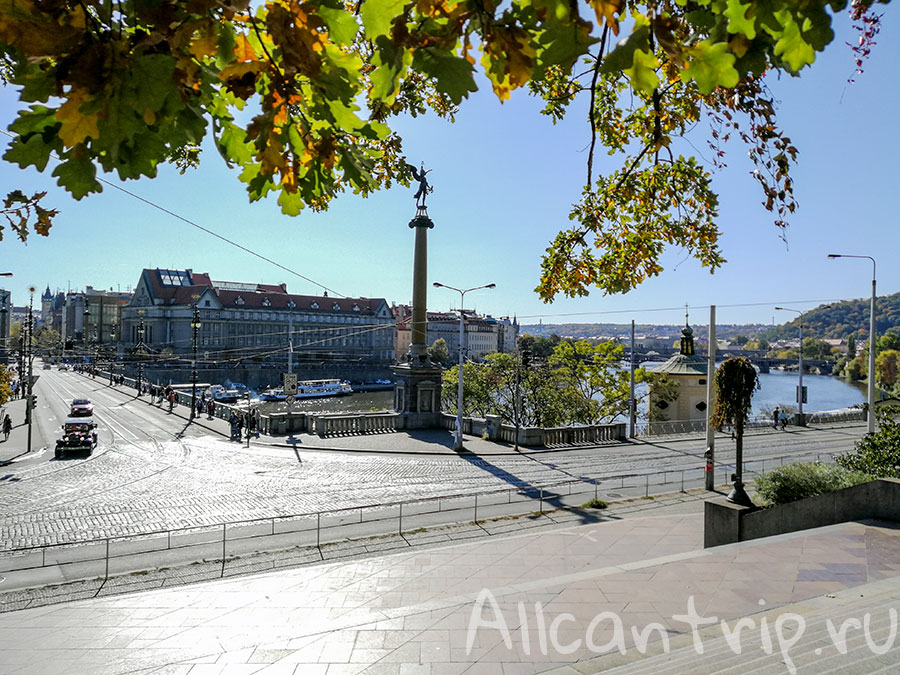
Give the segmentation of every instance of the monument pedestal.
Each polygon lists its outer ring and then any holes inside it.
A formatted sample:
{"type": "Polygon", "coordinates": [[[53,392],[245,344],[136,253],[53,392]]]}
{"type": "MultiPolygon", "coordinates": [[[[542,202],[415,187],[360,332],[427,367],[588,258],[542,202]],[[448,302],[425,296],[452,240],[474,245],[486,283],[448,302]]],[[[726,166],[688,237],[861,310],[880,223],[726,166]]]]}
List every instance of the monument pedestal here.
{"type": "Polygon", "coordinates": [[[441,392],[441,369],[430,364],[426,366],[418,366],[407,364],[402,364],[392,367],[394,375],[394,405],[395,411],[403,414],[405,428],[410,429],[435,428],[440,427],[441,408],[440,404],[441,392]]]}

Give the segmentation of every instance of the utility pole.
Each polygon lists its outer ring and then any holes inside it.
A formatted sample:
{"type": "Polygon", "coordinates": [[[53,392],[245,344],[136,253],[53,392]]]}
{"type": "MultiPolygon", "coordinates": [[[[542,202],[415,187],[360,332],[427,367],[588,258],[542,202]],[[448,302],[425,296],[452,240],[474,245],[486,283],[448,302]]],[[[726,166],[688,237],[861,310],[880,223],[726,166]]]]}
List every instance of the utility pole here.
{"type": "Polygon", "coordinates": [[[707,415],[706,436],[706,459],[705,488],[710,491],[715,489],[714,449],[715,441],[715,429],[712,423],[714,408],[715,389],[713,385],[715,374],[715,364],[717,344],[716,335],[716,306],[711,304],[708,335],[708,361],[706,387],[707,415]]]}
{"type": "Polygon", "coordinates": [[[193,420],[195,416],[196,404],[197,374],[197,359],[198,337],[199,330],[201,326],[199,315],[199,309],[195,301],[192,310],[192,320],[191,324],[192,336],[192,353],[193,351],[191,382],[192,387],[191,392],[191,409],[189,415],[189,420],[193,420]]]}
{"type": "Polygon", "coordinates": [[[630,396],[629,413],[630,429],[629,438],[636,438],[636,424],[637,416],[635,392],[635,322],[632,318],[631,323],[631,346],[630,369],[630,396]]]}

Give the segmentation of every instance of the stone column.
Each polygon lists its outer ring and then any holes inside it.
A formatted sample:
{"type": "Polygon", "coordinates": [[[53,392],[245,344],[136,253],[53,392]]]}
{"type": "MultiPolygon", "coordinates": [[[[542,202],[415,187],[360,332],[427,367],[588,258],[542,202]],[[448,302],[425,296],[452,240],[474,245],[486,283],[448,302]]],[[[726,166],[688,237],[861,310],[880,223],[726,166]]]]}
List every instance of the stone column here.
{"type": "Polygon", "coordinates": [[[409,227],[416,230],[414,254],[411,342],[405,362],[392,368],[395,378],[395,411],[404,414],[402,428],[435,428],[440,426],[441,415],[440,408],[441,368],[431,364],[427,348],[427,230],[435,227],[424,206],[419,206],[416,215],[409,223],[409,227]]]}

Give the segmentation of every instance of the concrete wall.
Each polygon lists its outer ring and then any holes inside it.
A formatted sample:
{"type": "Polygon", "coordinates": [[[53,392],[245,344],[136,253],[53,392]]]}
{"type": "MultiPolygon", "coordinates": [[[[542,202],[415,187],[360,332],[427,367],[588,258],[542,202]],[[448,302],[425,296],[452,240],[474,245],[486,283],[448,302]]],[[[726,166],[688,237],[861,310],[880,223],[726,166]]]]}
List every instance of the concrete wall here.
{"type": "Polygon", "coordinates": [[[900,479],[880,479],[863,484],[774,507],[763,509],[737,506],[728,502],[724,498],[707,501],[705,505],[704,547],[709,547],[831,525],[839,523],[868,519],[874,519],[900,522],[900,479]]]}

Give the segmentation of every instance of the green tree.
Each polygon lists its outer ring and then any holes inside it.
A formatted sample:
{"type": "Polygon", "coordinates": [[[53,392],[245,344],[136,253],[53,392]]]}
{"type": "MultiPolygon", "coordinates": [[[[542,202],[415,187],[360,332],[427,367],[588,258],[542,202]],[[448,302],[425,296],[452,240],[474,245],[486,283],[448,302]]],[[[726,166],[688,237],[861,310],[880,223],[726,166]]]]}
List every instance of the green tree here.
{"type": "Polygon", "coordinates": [[[900,351],[900,334],[889,332],[877,338],[876,343],[876,355],[887,350],[891,350],[900,351]]]}
{"type": "Polygon", "coordinates": [[[433,363],[437,363],[443,365],[450,363],[450,354],[445,338],[437,338],[428,349],[428,353],[429,357],[433,363]]]}
{"type": "Polygon", "coordinates": [[[832,360],[833,357],[831,345],[823,340],[812,337],[808,337],[803,339],[803,352],[804,358],[815,360],[832,360]]]}
{"type": "Polygon", "coordinates": [[[743,357],[736,357],[725,360],[716,371],[714,378],[714,385],[716,393],[715,405],[711,421],[715,426],[731,425],[734,429],[736,444],[736,477],[727,500],[744,505],[752,505],[751,501],[743,490],[742,475],[743,456],[742,445],[744,427],[752,407],[752,396],[760,387],[757,371],[749,360],[743,357]]]}
{"type": "MultiPolygon", "coordinates": [[[[557,122],[571,109],[586,110],[590,142],[582,200],[572,206],[569,228],[559,232],[545,252],[537,291],[544,300],[586,294],[595,287],[606,293],[624,292],[662,271],[661,254],[668,245],[679,246],[713,271],[724,262],[719,248],[718,201],[709,174],[723,165],[724,145],[732,136],[746,143],[765,205],[781,229],[795,208],[791,168],[799,151],[777,125],[775,100],[762,76],[770,71],[798,75],[834,40],[830,15],[847,9],[860,27],[860,41],[853,48],[859,65],[872,48],[880,21],[869,0],[851,3],[787,0],[672,2],[593,0],[587,5],[561,0],[511,0],[507,2],[362,0],[354,4],[325,0],[298,3],[273,0],[135,2],[0,0],[0,69],[17,89],[22,108],[9,128],[14,137],[3,157],[9,162],[51,173],[77,200],[102,189],[97,172],[115,172],[123,180],[155,176],[161,162],[191,165],[204,138],[209,135],[226,163],[235,168],[252,202],[274,192],[284,213],[297,214],[305,207],[324,209],[342,191],[364,194],[414,177],[391,123],[399,115],[418,116],[430,111],[449,119],[484,78],[501,101],[522,87],[543,100],[543,112],[557,122]],[[711,162],[679,151],[679,140],[702,120],[710,124],[711,162]],[[618,159],[618,167],[605,176],[594,176],[594,157],[600,147],[618,159]],[[570,105],[578,98],[587,98],[585,107],[570,105]]],[[[5,199],[6,218],[22,239],[30,227],[47,234],[54,210],[39,205],[40,196],[14,191],[5,199]]]]}
{"type": "Polygon", "coordinates": [[[877,431],[857,441],[853,452],[836,457],[836,462],[845,468],[879,477],[900,478],[900,421],[900,406],[875,407],[875,414],[877,422],[877,431]]]}
{"type": "Polygon", "coordinates": [[[43,326],[35,330],[34,336],[34,340],[37,348],[44,350],[52,349],[58,346],[61,338],[59,332],[51,328],[43,326]]]}
{"type": "Polygon", "coordinates": [[[741,346],[746,345],[749,341],[749,339],[746,335],[738,334],[730,341],[734,343],[741,346]]]}
{"type": "Polygon", "coordinates": [[[855,358],[856,354],[856,339],[854,334],[850,333],[847,339],[847,360],[851,361],[855,358]]]}
{"type": "Polygon", "coordinates": [[[900,352],[893,349],[889,349],[879,353],[876,357],[875,369],[876,375],[876,383],[882,387],[889,390],[893,388],[898,381],[898,357],[900,357],[900,352]]]}
{"type": "Polygon", "coordinates": [[[13,377],[12,372],[3,367],[0,370],[0,405],[6,404],[9,400],[12,392],[11,387],[13,377]]]}

